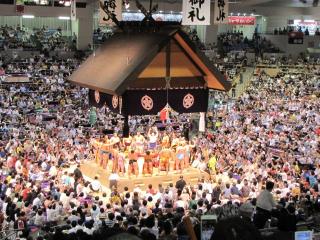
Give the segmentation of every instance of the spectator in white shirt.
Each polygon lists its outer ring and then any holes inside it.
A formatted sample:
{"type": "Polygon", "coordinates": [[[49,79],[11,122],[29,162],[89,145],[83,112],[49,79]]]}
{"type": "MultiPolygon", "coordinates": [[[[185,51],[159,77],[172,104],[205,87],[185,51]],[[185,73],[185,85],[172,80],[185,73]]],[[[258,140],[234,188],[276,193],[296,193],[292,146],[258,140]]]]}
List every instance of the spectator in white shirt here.
{"type": "Polygon", "coordinates": [[[260,193],[257,198],[256,209],[256,213],[254,221],[255,225],[258,229],[264,228],[266,221],[271,218],[271,213],[272,209],[276,207],[276,203],[271,192],[272,192],[274,185],[274,183],[270,181],[269,180],[266,184],[266,189],[260,192],[260,193]]]}
{"type": "Polygon", "coordinates": [[[32,205],[35,206],[39,207],[38,208],[41,206],[41,202],[39,194],[33,201],[32,205]]]}
{"type": "Polygon", "coordinates": [[[42,210],[38,210],[38,211],[35,218],[34,224],[37,226],[43,226],[45,222],[45,216],[43,214],[42,210]]]}
{"type": "Polygon", "coordinates": [[[18,159],[15,164],[15,169],[18,174],[22,173],[22,165],[20,160],[18,159]]]}
{"type": "Polygon", "coordinates": [[[78,222],[75,221],[71,222],[71,226],[72,228],[68,230],[68,234],[75,233],[76,233],[78,229],[77,228],[77,223],[78,222]]]}
{"type": "Polygon", "coordinates": [[[99,192],[101,189],[102,188],[101,185],[100,181],[98,180],[98,176],[95,176],[94,180],[91,184],[91,186],[90,186],[92,191],[97,192],[99,192]]]}
{"type": "Polygon", "coordinates": [[[49,172],[49,176],[51,177],[55,177],[56,176],[58,172],[57,173],[57,169],[55,165],[52,165],[50,168],[49,172]]]}
{"type": "Polygon", "coordinates": [[[77,222],[80,218],[81,217],[77,216],[77,213],[74,209],[71,214],[72,215],[68,217],[68,220],[70,220],[70,222],[76,221],[77,222]]]}

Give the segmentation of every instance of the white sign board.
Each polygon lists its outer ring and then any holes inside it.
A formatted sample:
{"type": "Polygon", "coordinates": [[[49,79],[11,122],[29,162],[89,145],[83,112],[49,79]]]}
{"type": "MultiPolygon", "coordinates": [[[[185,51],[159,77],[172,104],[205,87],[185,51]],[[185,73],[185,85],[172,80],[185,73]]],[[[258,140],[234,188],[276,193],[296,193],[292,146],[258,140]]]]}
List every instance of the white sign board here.
{"type": "Polygon", "coordinates": [[[229,4],[228,0],[215,0],[214,13],[214,24],[228,24],[229,5],[229,4]]]}
{"type": "Polygon", "coordinates": [[[183,6],[182,13],[183,11],[182,21],[182,25],[210,25],[210,9],[211,1],[209,0],[183,0],[183,6]]]}
{"type": "MultiPolygon", "coordinates": [[[[118,21],[121,21],[122,19],[122,0],[104,0],[100,1],[104,4],[111,13],[114,13],[118,21]]],[[[114,23],[112,21],[105,12],[100,8],[99,11],[99,25],[109,25],[114,23]]]]}
{"type": "Polygon", "coordinates": [[[76,20],[76,0],[71,0],[71,6],[70,4],[71,8],[71,20],[76,20]]]}

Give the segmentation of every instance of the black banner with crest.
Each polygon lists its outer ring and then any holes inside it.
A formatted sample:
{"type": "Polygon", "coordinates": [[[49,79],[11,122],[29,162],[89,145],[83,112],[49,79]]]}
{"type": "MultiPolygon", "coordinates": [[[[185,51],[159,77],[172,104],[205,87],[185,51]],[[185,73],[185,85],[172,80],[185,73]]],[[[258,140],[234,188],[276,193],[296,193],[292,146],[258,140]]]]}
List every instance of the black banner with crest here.
{"type": "Polygon", "coordinates": [[[179,113],[187,113],[202,112],[206,112],[208,107],[208,96],[209,92],[208,89],[173,89],[169,91],[169,104],[171,108],[175,111],[179,113]]]}
{"type": "Polygon", "coordinates": [[[122,103],[122,97],[120,96],[115,95],[111,95],[107,94],[106,104],[109,109],[113,112],[117,113],[121,113],[122,103]]]}
{"type": "Polygon", "coordinates": [[[126,115],[155,115],[163,109],[166,105],[167,101],[166,92],[163,90],[127,90],[123,96],[123,114],[126,115]]]}
{"type": "Polygon", "coordinates": [[[118,113],[122,112],[120,110],[122,106],[122,97],[108,94],[93,90],[90,89],[89,92],[89,105],[92,106],[99,108],[101,108],[105,105],[113,112],[118,113]]]}
{"type": "Polygon", "coordinates": [[[156,115],[165,107],[168,102],[173,110],[179,113],[206,112],[208,107],[208,89],[170,89],[169,91],[165,90],[127,90],[123,97],[123,113],[129,115],[156,115]]]}
{"type": "Polygon", "coordinates": [[[106,102],[107,98],[108,98],[108,94],[100,92],[96,90],[93,90],[89,89],[89,105],[92,106],[99,108],[102,108],[106,102]]]}
{"type": "Polygon", "coordinates": [[[101,108],[105,103],[111,111],[125,115],[156,115],[166,106],[167,101],[173,110],[180,113],[206,112],[208,107],[208,96],[209,92],[208,89],[172,89],[168,90],[127,90],[123,96],[115,96],[91,90],[89,92],[89,105],[101,108]]]}

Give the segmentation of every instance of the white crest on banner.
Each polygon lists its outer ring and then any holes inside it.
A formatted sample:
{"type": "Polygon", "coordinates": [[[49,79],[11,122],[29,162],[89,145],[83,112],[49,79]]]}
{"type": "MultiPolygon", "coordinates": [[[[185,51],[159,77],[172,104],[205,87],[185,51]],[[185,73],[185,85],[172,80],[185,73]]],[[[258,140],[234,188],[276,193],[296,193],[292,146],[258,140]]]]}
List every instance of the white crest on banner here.
{"type": "Polygon", "coordinates": [[[183,107],[187,109],[193,106],[194,102],[194,98],[192,94],[189,93],[185,95],[183,99],[183,107]]]}
{"type": "Polygon", "coordinates": [[[214,24],[228,24],[229,6],[229,1],[227,0],[215,0],[214,11],[214,24]]]}
{"type": "Polygon", "coordinates": [[[97,104],[100,102],[100,95],[99,91],[95,90],[94,94],[95,100],[97,104]]]}
{"type": "Polygon", "coordinates": [[[71,8],[71,20],[76,20],[76,0],[71,0],[71,6],[70,4],[71,8]]]}
{"type": "Polygon", "coordinates": [[[182,21],[182,25],[210,25],[210,9],[211,1],[209,0],[183,0],[183,6],[182,13],[183,11],[182,21]]]}
{"type": "MultiPolygon", "coordinates": [[[[101,1],[107,8],[111,13],[114,13],[118,21],[122,21],[122,0],[101,0],[101,1]]],[[[104,9],[99,8],[99,25],[109,25],[114,24],[110,18],[108,16],[103,10],[104,9]]]]}
{"type": "Polygon", "coordinates": [[[112,105],[115,110],[118,106],[119,100],[118,96],[113,96],[112,99],[112,105]]]}
{"type": "Polygon", "coordinates": [[[144,109],[148,111],[150,111],[153,107],[153,102],[152,98],[147,95],[146,95],[142,97],[141,100],[141,104],[144,109]]]}

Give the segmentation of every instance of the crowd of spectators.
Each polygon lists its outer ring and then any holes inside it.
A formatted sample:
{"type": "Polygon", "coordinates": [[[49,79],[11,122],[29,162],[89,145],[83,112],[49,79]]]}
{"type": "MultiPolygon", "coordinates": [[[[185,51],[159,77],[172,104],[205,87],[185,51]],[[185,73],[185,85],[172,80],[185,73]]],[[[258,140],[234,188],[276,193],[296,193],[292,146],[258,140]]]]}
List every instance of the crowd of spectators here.
{"type": "MultiPolygon", "coordinates": [[[[291,26],[287,26],[289,27],[285,27],[281,28],[282,27],[276,28],[274,30],[274,35],[287,35],[289,33],[297,31],[298,32],[302,32],[305,34],[303,35],[309,36],[310,34],[309,28],[307,27],[303,30],[301,26],[297,27],[291,26]]],[[[314,35],[318,36],[320,33],[319,28],[316,28],[314,35]]]]}
{"type": "Polygon", "coordinates": [[[93,44],[99,45],[103,43],[109,38],[113,35],[113,33],[112,29],[105,28],[101,29],[102,28],[98,28],[94,30],[93,35],[93,44]]]}
{"type": "Polygon", "coordinates": [[[45,51],[54,51],[59,50],[66,51],[75,50],[74,46],[71,40],[63,35],[61,28],[55,29],[48,29],[47,27],[43,27],[40,29],[28,29],[24,26],[17,25],[14,29],[14,27],[5,25],[0,27],[0,50],[7,50],[12,49],[16,50],[45,51]]]}
{"type": "Polygon", "coordinates": [[[189,36],[190,39],[195,43],[198,48],[202,50],[209,49],[215,46],[205,46],[205,44],[203,44],[203,43],[200,39],[196,30],[194,29],[186,28],[185,26],[184,30],[189,36]]]}
{"type": "Polygon", "coordinates": [[[278,27],[280,28],[275,28],[274,31],[274,35],[286,35],[290,32],[293,32],[294,30],[294,28],[292,27],[282,27],[284,28],[278,27]]]}
{"type": "Polygon", "coordinates": [[[254,53],[258,56],[263,56],[264,53],[277,53],[281,50],[275,46],[272,42],[264,37],[261,37],[256,31],[253,35],[251,39],[244,37],[243,32],[237,31],[232,32],[223,33],[218,36],[217,51],[221,57],[225,57],[228,53],[237,52],[249,52],[254,53]]]}
{"type": "Polygon", "coordinates": [[[244,50],[248,50],[249,49],[251,45],[251,41],[246,37],[243,36],[243,32],[237,31],[233,32],[231,32],[223,33],[218,36],[218,47],[222,47],[225,52],[244,50]]]}
{"type": "MultiPolygon", "coordinates": [[[[150,184],[147,189],[122,189],[103,187],[98,176],[92,180],[81,174],[80,165],[92,160],[91,139],[102,134],[107,127],[121,129],[121,121],[114,123],[112,119],[121,117],[110,114],[106,109],[97,110],[97,122],[93,129],[89,122],[88,90],[71,85],[65,80],[80,63],[81,59],[69,59],[47,58],[43,55],[37,55],[27,59],[7,63],[2,66],[1,76],[11,72],[25,72],[30,76],[28,83],[6,83],[2,77],[0,100],[0,167],[2,181],[0,185],[0,224],[4,235],[8,231],[19,230],[24,237],[43,239],[113,239],[191,239],[194,234],[200,240],[201,230],[201,215],[215,215],[218,220],[212,239],[239,239],[245,235],[249,239],[262,239],[261,234],[257,229],[276,225],[280,231],[295,232],[297,222],[313,220],[317,224],[319,220],[320,163],[319,146],[320,125],[319,104],[319,66],[309,66],[299,74],[282,73],[275,77],[271,77],[262,72],[254,80],[248,89],[231,107],[219,108],[210,120],[214,130],[192,139],[197,142],[195,149],[197,157],[190,165],[197,167],[196,160],[211,177],[200,179],[197,184],[192,185],[181,177],[178,182],[156,186],[150,184]]],[[[142,120],[130,119],[136,126],[142,120]]],[[[224,103],[228,104],[228,99],[223,99],[224,103]]]]}
{"type": "Polygon", "coordinates": [[[290,54],[289,56],[283,55],[282,57],[278,57],[275,55],[263,58],[260,57],[256,58],[256,64],[259,65],[268,65],[268,66],[272,65],[281,68],[289,67],[292,68],[296,67],[296,68],[298,72],[300,68],[305,68],[305,66],[310,65],[319,65],[320,63],[320,58],[312,57],[308,56],[304,56],[304,54],[300,54],[298,58],[294,60],[290,54]]]}

